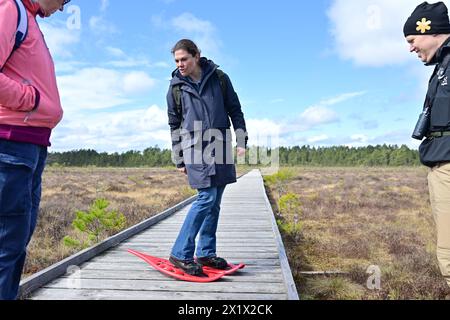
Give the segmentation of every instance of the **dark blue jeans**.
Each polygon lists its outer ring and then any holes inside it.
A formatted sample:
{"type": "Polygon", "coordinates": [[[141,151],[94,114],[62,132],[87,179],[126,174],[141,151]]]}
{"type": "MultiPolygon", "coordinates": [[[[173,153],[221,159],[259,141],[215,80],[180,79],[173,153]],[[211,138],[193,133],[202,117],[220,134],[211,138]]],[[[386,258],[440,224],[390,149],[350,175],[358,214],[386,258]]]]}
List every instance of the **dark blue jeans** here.
{"type": "Polygon", "coordinates": [[[198,198],[193,204],[187,215],[183,225],[180,231],[177,239],[172,249],[171,255],[180,260],[193,260],[195,249],[195,240],[198,234],[199,238],[196,252],[196,256],[201,258],[212,257],[216,257],[216,234],[219,217],[221,201],[225,186],[214,187],[198,190],[198,198]]]}
{"type": "Polygon", "coordinates": [[[41,193],[41,178],[44,168],[47,155],[47,147],[24,143],[19,143],[0,139],[0,300],[12,300],[17,298],[18,289],[26,255],[26,249],[36,226],[41,193]]]}

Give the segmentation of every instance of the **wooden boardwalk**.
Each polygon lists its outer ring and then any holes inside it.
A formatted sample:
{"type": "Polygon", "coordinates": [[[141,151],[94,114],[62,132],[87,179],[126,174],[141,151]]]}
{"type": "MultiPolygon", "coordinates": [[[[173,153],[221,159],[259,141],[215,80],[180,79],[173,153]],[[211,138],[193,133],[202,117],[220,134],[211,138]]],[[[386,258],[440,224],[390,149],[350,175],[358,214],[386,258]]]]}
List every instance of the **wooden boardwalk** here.
{"type": "Polygon", "coordinates": [[[235,275],[225,277],[214,283],[201,284],[178,281],[163,275],[136,257],[128,253],[126,249],[134,249],[152,255],[167,258],[190,205],[180,209],[173,209],[158,218],[141,231],[125,232],[115,241],[108,240],[110,248],[99,250],[91,249],[81,254],[85,258],[70,258],[58,266],[51,267],[21,284],[22,293],[29,299],[43,300],[50,299],[126,299],[165,300],[169,299],[184,300],[217,300],[297,300],[298,296],[278,229],[277,229],[273,213],[265,193],[262,177],[259,171],[255,170],[239,179],[238,183],[228,186],[223,196],[221,216],[219,223],[217,246],[218,255],[234,263],[243,262],[248,266],[235,275]],[[70,266],[71,273],[61,272],[63,267],[65,271],[70,266]],[[127,234],[137,234],[127,238],[127,234]]]}

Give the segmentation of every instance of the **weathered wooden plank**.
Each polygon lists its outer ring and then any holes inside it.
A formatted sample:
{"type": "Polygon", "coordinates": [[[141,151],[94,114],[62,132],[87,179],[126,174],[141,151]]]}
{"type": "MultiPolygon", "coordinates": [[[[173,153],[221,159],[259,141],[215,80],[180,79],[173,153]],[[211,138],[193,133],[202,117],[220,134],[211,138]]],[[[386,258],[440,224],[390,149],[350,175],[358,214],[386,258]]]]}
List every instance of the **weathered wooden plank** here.
{"type": "MultiPolygon", "coordinates": [[[[261,250],[267,250],[267,252],[271,252],[277,249],[277,248],[271,245],[270,246],[266,246],[262,249],[261,246],[255,245],[249,246],[251,245],[245,246],[243,243],[239,244],[224,246],[217,246],[217,254],[219,255],[226,256],[234,252],[239,252],[248,253],[251,258],[251,253],[259,249],[261,250]]],[[[165,244],[155,244],[147,243],[143,245],[135,245],[131,244],[122,246],[121,248],[117,248],[117,250],[121,250],[126,252],[129,248],[135,250],[151,255],[155,255],[153,253],[157,251],[160,252],[166,252],[168,255],[171,251],[172,247],[173,246],[165,244]]]]}
{"type": "MultiPolygon", "coordinates": [[[[275,238],[273,232],[245,232],[247,231],[241,232],[234,232],[234,231],[226,233],[221,231],[216,234],[218,240],[219,239],[256,239],[254,240],[261,239],[269,239],[273,240],[275,238]]],[[[143,235],[135,238],[134,240],[145,240],[157,238],[176,238],[179,232],[175,230],[168,232],[156,232],[149,234],[143,235]]]]}
{"type": "MultiPolygon", "coordinates": [[[[268,247],[273,246],[273,242],[276,240],[269,241],[271,240],[261,239],[259,241],[255,240],[247,239],[229,239],[221,241],[221,239],[217,239],[218,243],[217,245],[218,251],[220,248],[251,247],[268,247]]],[[[173,245],[175,241],[175,238],[168,238],[164,239],[157,239],[145,241],[124,243],[124,245],[128,246],[134,246],[134,245],[143,247],[147,246],[151,247],[152,246],[164,247],[165,246],[169,247],[173,245]]]]}
{"type": "MultiPolygon", "coordinates": [[[[229,220],[219,221],[219,225],[221,226],[226,223],[234,224],[238,221],[242,226],[246,226],[249,227],[255,224],[255,225],[260,226],[266,226],[270,225],[269,223],[265,221],[261,221],[261,219],[256,216],[254,217],[249,217],[245,220],[240,220],[240,218],[238,217],[229,220]]],[[[181,228],[181,224],[185,221],[185,217],[180,217],[175,220],[172,221],[176,223],[181,228]]]]}
{"type": "MultiPolygon", "coordinates": [[[[114,266],[118,267],[122,265],[137,266],[142,264],[147,265],[144,261],[137,259],[120,259],[100,258],[94,258],[81,267],[86,267],[91,264],[110,264],[114,263],[114,266]]],[[[248,266],[280,266],[280,262],[279,259],[247,259],[244,263],[248,266]]]]}
{"type": "MultiPolygon", "coordinates": [[[[125,264],[130,264],[143,263],[143,261],[136,257],[129,256],[131,257],[111,257],[107,256],[105,257],[97,257],[92,259],[89,263],[104,263],[125,264]]],[[[244,264],[251,266],[251,265],[268,266],[279,266],[280,262],[278,258],[253,258],[251,259],[246,259],[244,264]]]]}
{"type": "MultiPolygon", "coordinates": [[[[144,262],[140,263],[136,263],[116,264],[96,262],[96,263],[89,262],[82,266],[82,270],[116,270],[118,273],[131,270],[148,270],[153,268],[144,262]]],[[[255,270],[262,272],[280,272],[281,274],[281,269],[279,265],[248,265],[241,273],[249,272],[255,270]]]]}
{"type": "MultiPolygon", "coordinates": [[[[217,249],[218,253],[223,254],[238,253],[243,255],[248,254],[251,256],[252,253],[272,253],[277,252],[277,246],[263,246],[265,247],[257,246],[245,246],[243,243],[235,246],[226,245],[228,246],[218,246],[217,249]]],[[[129,245],[125,245],[117,246],[115,250],[120,251],[127,252],[128,249],[133,249],[144,253],[151,254],[155,252],[164,252],[169,253],[172,247],[172,244],[168,244],[159,246],[159,245],[146,244],[141,246],[131,244],[129,245]]]]}
{"type": "Polygon", "coordinates": [[[269,284],[265,283],[255,283],[233,282],[223,278],[213,283],[196,283],[181,281],[161,281],[155,280],[151,281],[147,280],[93,279],[80,279],[76,281],[66,278],[61,278],[44,286],[44,288],[74,289],[105,290],[121,290],[148,291],[203,292],[230,293],[251,293],[282,294],[286,292],[283,282],[269,284]]]}
{"type": "MultiPolygon", "coordinates": [[[[178,281],[162,274],[158,271],[153,269],[139,270],[128,270],[125,272],[118,272],[114,270],[81,269],[77,274],[76,277],[81,279],[111,279],[134,280],[155,280],[178,281]]],[[[245,271],[247,272],[240,271],[232,275],[227,277],[227,280],[233,282],[265,282],[269,283],[276,282],[283,283],[283,278],[279,270],[277,271],[265,272],[245,271]]],[[[69,278],[74,279],[74,275],[65,275],[60,278],[69,278]]]]}
{"type": "MultiPolygon", "coordinates": [[[[265,232],[272,233],[271,226],[272,225],[268,223],[262,224],[257,224],[253,225],[249,224],[243,224],[243,223],[231,225],[224,225],[219,220],[219,229],[217,230],[217,234],[222,234],[227,232],[254,233],[256,234],[260,232],[265,232]]],[[[154,228],[150,229],[146,232],[139,234],[139,236],[150,235],[153,233],[161,233],[163,232],[178,233],[179,229],[181,229],[181,226],[184,221],[180,221],[178,225],[173,227],[158,228],[154,228]]]]}
{"type": "MultiPolygon", "coordinates": [[[[217,243],[223,243],[225,245],[233,243],[240,243],[238,242],[244,243],[266,244],[270,244],[274,242],[276,238],[272,235],[267,235],[259,237],[260,236],[253,238],[247,235],[243,235],[240,237],[236,236],[232,237],[220,236],[217,237],[217,243]]],[[[147,237],[138,239],[132,243],[141,244],[145,244],[150,242],[155,243],[166,243],[168,242],[173,244],[178,234],[166,235],[160,234],[162,235],[157,235],[153,237],[147,237]]]]}
{"type": "MultiPolygon", "coordinates": [[[[227,230],[234,231],[250,231],[254,232],[261,231],[268,231],[268,232],[272,231],[271,224],[267,223],[263,223],[251,225],[242,224],[242,222],[238,223],[237,222],[226,224],[225,222],[219,221],[220,228],[219,228],[218,232],[223,232],[224,230],[229,231],[227,230]]],[[[179,224],[170,226],[163,224],[161,224],[156,227],[149,228],[144,234],[161,231],[170,231],[177,230],[181,227],[179,224]]]]}
{"type": "Polygon", "coordinates": [[[69,300],[220,300],[287,300],[287,294],[273,294],[223,293],[197,292],[194,294],[191,292],[176,292],[154,291],[105,290],[79,290],[57,289],[48,288],[37,291],[33,298],[37,300],[59,300],[63,298],[69,300]]]}
{"type": "MultiPolygon", "coordinates": [[[[245,253],[239,252],[230,252],[223,256],[224,258],[231,259],[278,259],[278,252],[253,252],[250,254],[249,252],[245,253]]],[[[119,259],[123,261],[134,261],[139,258],[125,251],[112,251],[112,252],[105,254],[100,255],[92,260],[91,261],[101,260],[103,261],[119,259]]],[[[159,257],[165,257],[169,252],[166,250],[156,250],[151,252],[152,255],[159,257]]]]}
{"type": "MultiPolygon", "coordinates": [[[[275,242],[275,238],[273,234],[269,235],[264,235],[261,237],[254,238],[243,234],[240,236],[236,235],[227,237],[226,235],[218,235],[217,238],[218,243],[222,242],[227,243],[234,243],[237,241],[244,241],[257,243],[261,243],[265,242],[270,244],[275,242]]],[[[159,235],[154,237],[150,236],[136,239],[131,242],[136,243],[144,243],[148,241],[162,242],[165,243],[170,242],[171,239],[175,240],[178,234],[170,234],[168,235],[159,235]]]]}

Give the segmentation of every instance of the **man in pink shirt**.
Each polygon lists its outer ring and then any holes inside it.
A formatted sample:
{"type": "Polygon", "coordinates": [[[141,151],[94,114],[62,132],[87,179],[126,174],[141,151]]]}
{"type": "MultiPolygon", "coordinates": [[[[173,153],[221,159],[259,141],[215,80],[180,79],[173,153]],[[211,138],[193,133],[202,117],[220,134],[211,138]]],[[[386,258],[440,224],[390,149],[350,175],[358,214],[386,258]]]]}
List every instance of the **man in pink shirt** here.
{"type": "Polygon", "coordinates": [[[52,130],[62,119],[62,111],[53,61],[42,34],[36,21],[35,16],[48,17],[65,6],[71,0],[0,0],[0,300],[12,300],[17,298],[19,284],[26,256],[26,249],[36,225],[41,194],[41,177],[43,172],[52,130]],[[18,25],[22,25],[25,17],[28,25],[18,46],[18,25]]]}

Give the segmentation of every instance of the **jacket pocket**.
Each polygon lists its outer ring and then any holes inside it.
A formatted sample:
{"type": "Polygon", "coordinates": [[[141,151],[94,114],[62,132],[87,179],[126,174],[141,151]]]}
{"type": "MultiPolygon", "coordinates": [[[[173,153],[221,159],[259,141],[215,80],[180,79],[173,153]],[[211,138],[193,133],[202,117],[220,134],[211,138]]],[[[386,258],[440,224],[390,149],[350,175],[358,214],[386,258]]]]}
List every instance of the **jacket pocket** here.
{"type": "Polygon", "coordinates": [[[447,147],[450,143],[450,137],[445,136],[440,138],[426,139],[423,141],[419,148],[420,160],[425,166],[432,167],[439,162],[445,162],[450,161],[450,149],[447,147]]]}
{"type": "Polygon", "coordinates": [[[449,97],[440,96],[436,98],[432,108],[431,115],[431,124],[432,130],[440,130],[446,128],[450,126],[450,102],[449,97]]]}
{"type": "Polygon", "coordinates": [[[210,186],[210,176],[212,175],[207,165],[201,164],[191,164],[186,166],[189,184],[195,189],[197,189],[206,188],[210,186]]]}

